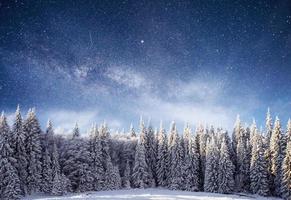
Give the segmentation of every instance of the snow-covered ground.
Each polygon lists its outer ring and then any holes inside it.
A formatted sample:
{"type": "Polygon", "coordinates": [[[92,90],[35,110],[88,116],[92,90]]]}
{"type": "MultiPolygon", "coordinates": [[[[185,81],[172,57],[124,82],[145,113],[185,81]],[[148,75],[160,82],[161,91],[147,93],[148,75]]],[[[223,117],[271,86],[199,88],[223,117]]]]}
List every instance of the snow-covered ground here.
{"type": "Polygon", "coordinates": [[[229,195],[209,193],[199,192],[174,191],[163,189],[133,189],[131,190],[104,191],[100,192],[89,192],[77,194],[70,194],[65,196],[59,197],[45,196],[47,197],[39,196],[30,196],[23,199],[28,200],[65,200],[69,199],[74,200],[133,200],[213,200],[211,199],[218,200],[252,200],[256,199],[265,200],[280,200],[277,198],[267,198],[249,195],[229,195]]]}

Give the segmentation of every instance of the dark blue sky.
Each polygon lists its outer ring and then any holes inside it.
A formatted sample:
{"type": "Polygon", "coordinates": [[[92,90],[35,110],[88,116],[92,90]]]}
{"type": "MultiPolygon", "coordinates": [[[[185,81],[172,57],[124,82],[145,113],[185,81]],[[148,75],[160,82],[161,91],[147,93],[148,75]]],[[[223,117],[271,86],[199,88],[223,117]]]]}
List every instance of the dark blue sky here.
{"type": "Polygon", "coordinates": [[[161,118],[167,123],[174,119],[182,126],[186,120],[195,125],[200,121],[231,128],[237,114],[241,114],[244,121],[250,122],[254,116],[262,126],[268,105],[274,115],[279,115],[284,125],[290,115],[291,105],[291,2],[287,0],[283,1],[223,1],[219,0],[205,1],[49,1],[0,1],[0,107],[8,113],[12,113],[19,102],[24,111],[33,106],[37,108],[42,124],[50,117],[57,127],[68,129],[77,121],[85,128],[95,121],[99,123],[104,119],[113,127],[127,127],[132,121],[136,124],[140,115],[151,118],[156,125],[161,118]]]}

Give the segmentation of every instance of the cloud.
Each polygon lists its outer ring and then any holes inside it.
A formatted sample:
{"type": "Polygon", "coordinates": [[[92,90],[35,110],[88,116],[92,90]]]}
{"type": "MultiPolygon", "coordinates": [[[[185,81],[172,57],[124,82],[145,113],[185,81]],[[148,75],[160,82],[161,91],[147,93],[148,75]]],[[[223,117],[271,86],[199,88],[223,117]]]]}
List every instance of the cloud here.
{"type": "Polygon", "coordinates": [[[101,119],[101,118],[98,110],[94,109],[85,111],[63,110],[52,110],[44,114],[47,118],[51,120],[56,126],[55,127],[55,133],[60,134],[67,134],[71,133],[71,132],[74,127],[76,122],[77,122],[82,134],[85,136],[93,123],[97,123],[99,124],[104,122],[108,123],[109,128],[113,129],[117,129],[121,127],[123,125],[122,124],[119,120],[115,119],[105,119],[107,120],[101,119]]]}
{"type": "MultiPolygon", "coordinates": [[[[169,81],[167,93],[161,93],[147,92],[142,94],[136,101],[136,106],[131,107],[132,111],[151,118],[155,122],[162,120],[166,122],[175,121],[182,126],[186,121],[193,125],[196,125],[200,123],[226,128],[230,131],[232,130],[234,121],[237,114],[241,114],[250,113],[252,108],[248,109],[247,107],[249,102],[242,99],[230,96],[226,87],[226,83],[213,80],[205,80],[197,78],[184,82],[178,82],[176,83],[169,81]],[[239,107],[224,102],[225,98],[232,98],[234,102],[239,105],[239,107]]],[[[257,99],[253,99],[254,102],[257,99]]]]}

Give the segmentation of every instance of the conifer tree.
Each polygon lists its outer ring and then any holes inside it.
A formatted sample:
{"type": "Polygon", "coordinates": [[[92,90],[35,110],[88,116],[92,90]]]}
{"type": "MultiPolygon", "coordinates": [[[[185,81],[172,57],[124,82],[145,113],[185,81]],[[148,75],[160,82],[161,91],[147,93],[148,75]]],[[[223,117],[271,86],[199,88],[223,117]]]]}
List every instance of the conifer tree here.
{"type": "Polygon", "coordinates": [[[80,131],[78,125],[78,123],[76,123],[74,128],[72,132],[72,138],[74,139],[75,138],[79,138],[80,136],[80,131]]]}
{"type": "Polygon", "coordinates": [[[130,137],[136,137],[136,135],[133,125],[131,123],[130,128],[130,137]]]}
{"type": "Polygon", "coordinates": [[[42,181],[41,188],[42,192],[47,193],[47,194],[51,193],[52,187],[53,176],[52,167],[51,159],[50,155],[48,151],[48,148],[45,148],[45,151],[42,164],[42,181]]]}
{"type": "Polygon", "coordinates": [[[129,162],[127,160],[126,165],[126,167],[124,172],[123,183],[123,188],[128,189],[130,189],[131,188],[130,179],[131,174],[129,162]]]}
{"type": "Polygon", "coordinates": [[[99,141],[100,139],[101,147],[101,158],[104,171],[106,172],[107,168],[107,162],[109,158],[111,160],[109,148],[109,136],[110,136],[107,125],[104,123],[103,123],[100,128],[99,135],[100,133],[99,141]]]}
{"type": "Polygon", "coordinates": [[[12,135],[11,147],[13,148],[13,156],[16,160],[15,166],[20,182],[21,195],[25,195],[27,192],[26,182],[27,178],[27,170],[26,172],[27,166],[27,156],[25,146],[26,137],[23,131],[23,123],[19,105],[18,106],[15,115],[15,119],[13,124],[12,135]]]}
{"type": "Polygon", "coordinates": [[[99,135],[97,127],[96,128],[96,124],[92,129],[89,143],[90,147],[90,165],[93,175],[93,180],[94,178],[93,185],[93,189],[97,191],[102,190],[102,189],[104,186],[104,169],[102,163],[101,143],[99,138],[98,135],[99,135]]]}
{"type": "Polygon", "coordinates": [[[21,190],[20,189],[20,181],[15,167],[14,166],[16,162],[16,161],[13,157],[13,150],[10,145],[9,142],[10,136],[11,134],[9,126],[7,122],[7,120],[3,112],[0,118],[0,181],[0,195],[1,199],[6,200],[10,200],[19,199],[20,197],[21,190]]]}
{"type": "Polygon", "coordinates": [[[111,157],[108,157],[107,162],[107,169],[105,173],[105,189],[110,190],[116,190],[121,188],[121,179],[118,167],[117,166],[113,166],[112,162],[110,158],[111,157]]]}
{"type": "Polygon", "coordinates": [[[268,176],[266,156],[265,154],[266,152],[263,146],[263,143],[262,136],[257,133],[257,131],[256,130],[256,134],[254,137],[252,149],[252,155],[250,171],[251,188],[252,192],[263,196],[267,196],[269,193],[269,181],[268,176]]]}
{"type": "Polygon", "coordinates": [[[171,187],[173,174],[172,173],[172,169],[171,169],[173,165],[172,162],[173,162],[173,158],[175,155],[175,150],[176,140],[178,136],[178,134],[175,122],[172,122],[170,127],[170,131],[168,143],[168,150],[167,163],[168,167],[167,179],[167,184],[169,188],[171,187]]]}
{"type": "Polygon", "coordinates": [[[151,183],[152,181],[152,186],[155,186],[156,184],[156,161],[157,156],[156,153],[156,144],[154,131],[151,125],[148,127],[148,131],[146,133],[145,152],[147,165],[149,169],[149,174],[150,174],[152,178],[151,183]]]}
{"type": "Polygon", "coordinates": [[[289,117],[288,121],[286,135],[287,139],[286,140],[288,143],[291,139],[291,120],[289,117]]]}
{"type": "Polygon", "coordinates": [[[219,155],[217,145],[214,139],[214,137],[213,137],[207,142],[206,157],[206,161],[205,165],[206,169],[205,170],[204,187],[204,191],[209,192],[218,192],[218,179],[219,155]]]}
{"type": "Polygon", "coordinates": [[[27,177],[27,183],[28,193],[31,194],[31,193],[40,191],[41,179],[41,164],[42,150],[40,142],[41,129],[38,121],[35,114],[35,112],[33,109],[29,111],[27,118],[24,123],[23,128],[24,133],[26,137],[26,143],[25,141],[26,147],[25,146],[26,151],[28,164],[27,167],[28,176],[27,177]]]}
{"type": "Polygon", "coordinates": [[[197,142],[194,140],[190,139],[189,144],[189,153],[185,155],[185,161],[184,159],[185,165],[185,176],[182,178],[184,178],[185,190],[190,191],[199,191],[201,186],[201,170],[199,158],[199,150],[197,146],[197,142]]]}
{"type": "Polygon", "coordinates": [[[184,182],[182,171],[184,169],[183,166],[183,152],[181,140],[178,134],[174,137],[173,145],[171,151],[171,157],[170,176],[171,174],[170,179],[171,181],[169,187],[171,190],[175,190],[182,189],[183,187],[183,180],[184,182]]]}
{"type": "Polygon", "coordinates": [[[157,162],[157,182],[158,184],[156,185],[166,187],[167,185],[168,164],[168,143],[167,136],[165,130],[161,124],[160,130],[158,136],[158,143],[157,162]]]}
{"type": "Polygon", "coordinates": [[[269,144],[273,129],[272,119],[270,111],[270,108],[268,108],[266,116],[266,140],[267,144],[269,144]]]}
{"type": "Polygon", "coordinates": [[[218,191],[220,193],[229,193],[233,192],[234,188],[234,171],[235,169],[233,164],[231,160],[229,150],[226,143],[224,139],[223,139],[221,144],[219,160],[218,175],[218,186],[219,184],[218,191]]]}
{"type": "Polygon", "coordinates": [[[145,159],[145,152],[144,143],[143,145],[142,141],[139,141],[137,145],[135,156],[135,161],[132,174],[132,183],[135,188],[145,188],[147,187],[149,182],[150,182],[149,177],[147,166],[145,159]]]}
{"type": "Polygon", "coordinates": [[[289,140],[287,144],[286,152],[282,165],[282,173],[281,190],[281,195],[284,199],[288,200],[291,199],[291,140],[289,140]]]}
{"type": "Polygon", "coordinates": [[[283,159],[281,149],[282,136],[280,120],[277,116],[276,118],[273,131],[272,132],[270,140],[270,148],[269,152],[270,154],[271,172],[272,178],[271,180],[273,184],[272,184],[274,188],[273,191],[275,195],[279,195],[280,193],[281,172],[281,164],[283,159]]]}

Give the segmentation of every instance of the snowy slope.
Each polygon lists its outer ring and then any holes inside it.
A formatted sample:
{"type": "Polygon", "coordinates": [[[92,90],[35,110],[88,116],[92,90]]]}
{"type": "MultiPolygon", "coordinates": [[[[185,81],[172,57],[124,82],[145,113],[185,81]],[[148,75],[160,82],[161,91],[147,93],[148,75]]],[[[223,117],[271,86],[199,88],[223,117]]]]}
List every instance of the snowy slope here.
{"type": "Polygon", "coordinates": [[[255,196],[247,195],[243,196],[233,195],[228,195],[209,193],[197,192],[174,191],[163,189],[134,189],[130,190],[121,190],[111,191],[93,192],[89,192],[77,194],[71,194],[66,196],[58,197],[52,197],[34,196],[30,196],[23,199],[28,200],[64,200],[68,199],[77,200],[133,200],[213,200],[211,199],[220,200],[252,200],[256,199],[265,200],[278,200],[278,198],[267,198],[255,196]]]}

